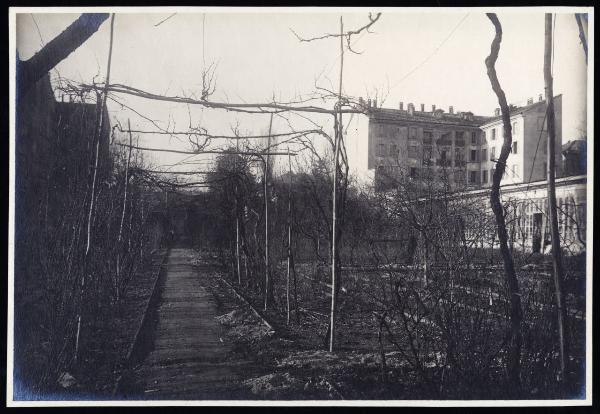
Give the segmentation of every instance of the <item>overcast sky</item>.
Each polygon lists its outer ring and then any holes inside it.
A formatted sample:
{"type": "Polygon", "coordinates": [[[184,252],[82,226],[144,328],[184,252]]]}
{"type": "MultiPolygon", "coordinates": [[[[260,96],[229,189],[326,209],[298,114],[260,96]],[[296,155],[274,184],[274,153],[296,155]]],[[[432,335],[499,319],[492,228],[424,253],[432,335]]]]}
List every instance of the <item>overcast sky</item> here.
{"type": "MultiPolygon", "coordinates": [[[[156,26],[172,13],[142,14],[116,14],[111,82],[125,84],[156,93],[179,95],[200,91],[202,66],[216,63],[217,89],[212,99],[234,102],[262,102],[273,98],[284,100],[314,92],[315,84],[335,90],[339,74],[339,41],[334,39],[300,43],[289,28],[305,38],[339,31],[339,12],[329,10],[317,12],[209,11],[205,13],[178,13],[156,26]]],[[[447,111],[450,104],[457,111],[471,111],[479,115],[491,115],[498,103],[487,78],[484,64],[494,33],[493,27],[483,12],[475,10],[417,12],[399,9],[384,12],[370,32],[354,37],[353,48],[363,54],[345,54],[344,92],[353,96],[386,96],[384,107],[397,108],[399,101],[425,104],[429,111],[432,104],[447,111]]],[[[527,98],[543,94],[544,14],[532,10],[498,13],[504,33],[497,69],[500,81],[511,104],[525,104],[527,98]]],[[[573,13],[556,15],[554,72],[555,94],[563,94],[563,142],[579,137],[578,128],[585,125],[587,82],[585,61],[573,13]]],[[[95,74],[97,82],[105,77],[110,23],[108,19],[88,41],[57,66],[60,75],[76,81],[91,82],[95,74]]],[[[17,19],[17,46],[21,59],[27,59],[76,19],[78,14],[18,14],[17,19]]],[[[242,132],[261,133],[268,128],[268,116],[245,116],[191,107],[192,124],[207,126],[211,132],[226,132],[238,122],[242,132]]],[[[123,102],[166,127],[170,119],[174,119],[179,129],[185,129],[189,122],[188,108],[175,105],[123,97],[123,102]]],[[[148,122],[110,101],[111,116],[125,122],[130,117],[132,126],[150,129],[148,122]]],[[[354,29],[366,24],[369,10],[342,14],[345,28],[354,29]]],[[[152,135],[140,142],[148,146],[185,148],[187,144],[152,135]]],[[[359,169],[366,165],[366,154],[359,153],[362,146],[349,142],[349,150],[359,169]]],[[[183,156],[160,156],[155,163],[167,165],[183,156]]],[[[348,137],[355,143],[365,137],[348,137]]],[[[280,123],[274,127],[281,132],[285,127],[280,123]]]]}

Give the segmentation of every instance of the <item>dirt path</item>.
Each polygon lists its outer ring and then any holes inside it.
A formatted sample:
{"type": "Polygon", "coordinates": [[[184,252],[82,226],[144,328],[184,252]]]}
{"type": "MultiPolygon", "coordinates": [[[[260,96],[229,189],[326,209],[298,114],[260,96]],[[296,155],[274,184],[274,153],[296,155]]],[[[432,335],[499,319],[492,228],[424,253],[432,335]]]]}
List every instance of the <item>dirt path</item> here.
{"type": "Polygon", "coordinates": [[[222,328],[215,318],[217,314],[217,306],[212,295],[203,285],[202,268],[198,269],[192,263],[194,256],[193,250],[184,248],[173,248],[169,255],[165,277],[161,292],[161,299],[155,314],[154,343],[152,349],[139,367],[133,371],[134,392],[129,397],[148,399],[236,399],[243,398],[238,389],[244,368],[249,362],[229,360],[231,348],[222,338],[222,328]]]}

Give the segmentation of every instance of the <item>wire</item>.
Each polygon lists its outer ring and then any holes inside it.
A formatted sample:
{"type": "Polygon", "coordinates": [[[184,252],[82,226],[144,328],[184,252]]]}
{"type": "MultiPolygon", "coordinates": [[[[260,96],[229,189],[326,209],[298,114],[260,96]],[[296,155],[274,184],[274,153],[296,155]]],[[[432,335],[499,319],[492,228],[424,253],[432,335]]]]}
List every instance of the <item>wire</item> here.
{"type": "Polygon", "coordinates": [[[155,24],[154,23],[154,27],[156,27],[160,25],[171,18],[172,17],[176,15],[178,13],[172,13],[171,15],[155,24]]]}
{"type": "Polygon", "coordinates": [[[466,19],[470,13],[467,13],[449,33],[443,41],[434,49],[432,53],[427,56],[427,57],[411,70],[406,74],[390,88],[388,92],[395,88],[399,84],[406,79],[420,68],[432,58],[440,49],[451,37],[457,30],[460,26],[466,19]]]}

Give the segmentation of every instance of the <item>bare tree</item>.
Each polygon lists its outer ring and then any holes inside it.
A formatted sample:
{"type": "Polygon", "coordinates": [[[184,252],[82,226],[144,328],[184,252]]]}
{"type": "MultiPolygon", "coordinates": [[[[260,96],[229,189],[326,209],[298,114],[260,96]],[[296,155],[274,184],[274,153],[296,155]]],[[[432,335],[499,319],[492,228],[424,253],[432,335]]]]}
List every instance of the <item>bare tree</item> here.
{"type": "Polygon", "coordinates": [[[495,65],[500,49],[500,44],[502,40],[502,26],[495,13],[487,13],[488,17],[494,26],[495,30],[495,36],[492,42],[490,54],[485,61],[487,72],[492,88],[498,99],[501,111],[503,124],[503,144],[492,179],[492,186],[490,196],[491,206],[496,219],[498,238],[503,261],[505,278],[507,283],[510,306],[510,319],[508,371],[509,386],[516,396],[520,391],[520,365],[522,338],[521,327],[522,315],[519,285],[511,252],[509,246],[503,206],[500,199],[500,185],[506,166],[506,161],[510,152],[512,143],[512,132],[510,118],[510,112],[504,92],[501,87],[495,69],[495,65]]]}

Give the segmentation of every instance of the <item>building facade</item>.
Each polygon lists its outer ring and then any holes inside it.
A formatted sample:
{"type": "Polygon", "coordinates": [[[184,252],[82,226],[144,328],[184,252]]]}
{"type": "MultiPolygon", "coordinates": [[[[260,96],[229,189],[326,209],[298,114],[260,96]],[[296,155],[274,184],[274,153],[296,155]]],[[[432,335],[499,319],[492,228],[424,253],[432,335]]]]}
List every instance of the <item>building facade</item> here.
{"type": "MultiPolygon", "coordinates": [[[[447,113],[434,105],[427,111],[422,103],[418,111],[411,102],[405,109],[403,103],[396,109],[379,108],[369,105],[368,148],[368,169],[375,170],[375,185],[382,190],[401,180],[447,183],[450,189],[460,190],[486,187],[490,186],[503,141],[503,127],[499,110],[491,117],[477,116],[470,112],[455,112],[451,106],[447,113]]],[[[503,182],[509,184],[526,183],[545,179],[547,149],[546,106],[540,95],[538,102],[528,101],[527,105],[522,107],[511,106],[510,110],[513,139],[503,182]]],[[[555,110],[557,142],[562,142],[562,95],[555,97],[555,110]]],[[[562,177],[561,145],[556,145],[557,177],[562,177]]]]}
{"type": "MultiPolygon", "coordinates": [[[[417,187],[428,183],[447,184],[451,192],[446,194],[457,200],[468,200],[469,205],[477,207],[471,211],[491,218],[492,214],[489,204],[489,189],[503,142],[503,124],[499,110],[491,117],[476,116],[469,112],[454,113],[452,106],[447,114],[434,106],[427,112],[422,104],[418,112],[411,103],[405,110],[401,102],[399,109],[385,109],[369,105],[368,150],[368,168],[375,171],[375,189],[384,191],[402,183],[417,183],[417,187]]],[[[513,140],[502,181],[501,196],[505,211],[511,247],[535,253],[547,252],[550,247],[550,232],[548,218],[546,173],[547,167],[547,141],[546,102],[540,97],[536,103],[531,98],[524,107],[510,106],[510,117],[513,140]]],[[[556,189],[561,245],[566,254],[579,254],[586,249],[587,179],[582,167],[581,154],[586,152],[582,143],[576,142],[566,146],[556,145],[556,189]],[[577,164],[579,169],[569,165],[569,156],[572,164],[577,164]]],[[[490,227],[491,233],[483,237],[473,229],[469,230],[469,223],[482,223],[482,218],[461,217],[466,225],[466,238],[476,239],[489,247],[497,243],[494,226],[490,227]]],[[[562,95],[555,97],[556,140],[562,143],[562,95]]]]}
{"type": "Polygon", "coordinates": [[[432,106],[431,111],[426,111],[423,104],[418,111],[411,102],[405,110],[401,102],[399,110],[372,107],[369,112],[368,147],[368,169],[375,169],[375,180],[382,189],[399,179],[407,179],[414,182],[445,182],[453,188],[461,188],[478,185],[481,168],[481,161],[478,156],[482,134],[480,127],[488,118],[476,116],[469,112],[454,113],[452,106],[447,114],[441,109],[432,106]]]}
{"type": "MultiPolygon", "coordinates": [[[[511,106],[510,117],[512,133],[512,147],[507,159],[503,182],[507,184],[513,184],[533,182],[546,179],[547,161],[547,140],[546,103],[540,94],[537,103],[530,99],[525,107],[511,106]]],[[[503,123],[498,109],[495,116],[480,127],[483,132],[480,150],[481,154],[481,174],[489,177],[493,175],[503,142],[503,123]]],[[[562,95],[558,95],[554,99],[556,126],[556,143],[555,149],[556,171],[556,177],[561,177],[563,173],[561,149],[562,135],[562,95]]],[[[482,187],[491,186],[491,179],[482,182],[482,187]]]]}
{"type": "MultiPolygon", "coordinates": [[[[520,250],[536,253],[547,252],[551,244],[550,227],[548,212],[547,182],[543,180],[529,183],[507,184],[502,186],[501,197],[505,210],[508,235],[511,246],[520,250]]],[[[571,255],[578,254],[585,250],[587,242],[586,220],[587,212],[587,175],[579,175],[560,178],[556,180],[556,195],[558,215],[559,234],[562,248],[566,254],[571,255]]],[[[455,196],[463,201],[468,200],[470,205],[478,205],[477,214],[492,216],[493,213],[489,204],[489,189],[479,189],[459,193],[455,196]]],[[[476,223],[480,221],[473,217],[463,217],[466,224],[466,237],[468,241],[479,236],[469,228],[469,223],[476,223]]],[[[488,246],[498,241],[494,234],[490,234],[488,240],[482,240],[488,246]]]]}

